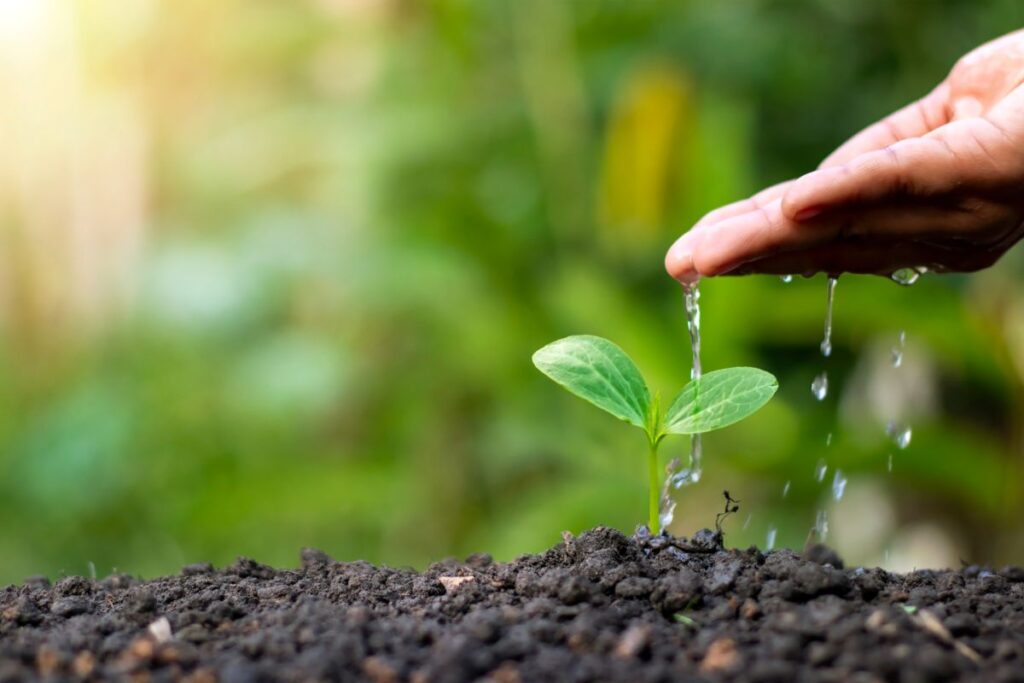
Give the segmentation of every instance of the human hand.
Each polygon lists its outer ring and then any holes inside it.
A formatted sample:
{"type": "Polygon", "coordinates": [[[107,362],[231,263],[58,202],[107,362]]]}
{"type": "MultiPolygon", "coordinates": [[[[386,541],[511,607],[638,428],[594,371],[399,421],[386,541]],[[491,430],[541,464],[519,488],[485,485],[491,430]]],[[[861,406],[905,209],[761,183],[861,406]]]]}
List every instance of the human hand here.
{"type": "Polygon", "coordinates": [[[669,249],[665,261],[667,271],[683,283],[721,274],[845,272],[889,274],[902,267],[924,266],[934,270],[971,271],[990,266],[1024,234],[1024,31],[1018,31],[979,47],[960,59],[947,78],[927,96],[860,132],[824,160],[817,171],[766,189],[750,198],[711,211],[669,249]]]}

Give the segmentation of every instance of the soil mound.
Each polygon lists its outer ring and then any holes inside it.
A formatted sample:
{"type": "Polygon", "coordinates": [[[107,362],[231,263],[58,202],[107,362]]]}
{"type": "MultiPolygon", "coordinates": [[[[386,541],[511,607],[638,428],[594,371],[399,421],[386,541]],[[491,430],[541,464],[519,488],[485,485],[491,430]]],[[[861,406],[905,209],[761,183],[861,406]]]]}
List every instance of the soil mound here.
{"type": "Polygon", "coordinates": [[[143,582],[118,574],[98,581],[69,576],[53,584],[41,578],[0,590],[0,683],[40,680],[225,681],[371,681],[381,683],[588,681],[945,681],[1024,682],[1024,568],[919,571],[903,575],[865,568],[844,569],[835,553],[819,545],[797,552],[722,549],[720,534],[704,530],[691,539],[626,535],[599,527],[538,554],[499,564],[484,554],[436,563],[422,572],[335,561],[319,551],[305,550],[297,570],[276,570],[244,557],[220,571],[208,565],[187,566],[180,575],[143,582]]]}

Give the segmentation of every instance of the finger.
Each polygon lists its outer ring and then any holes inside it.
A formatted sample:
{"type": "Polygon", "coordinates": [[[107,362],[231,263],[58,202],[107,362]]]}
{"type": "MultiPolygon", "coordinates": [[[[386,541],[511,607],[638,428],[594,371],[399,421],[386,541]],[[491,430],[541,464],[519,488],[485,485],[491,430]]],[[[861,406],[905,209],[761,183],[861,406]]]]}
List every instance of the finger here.
{"type": "Polygon", "coordinates": [[[665,258],[665,267],[670,276],[684,284],[692,284],[699,280],[700,274],[694,266],[693,253],[702,241],[704,231],[694,228],[676,240],[667,252],[665,258]]]}
{"type": "MultiPolygon", "coordinates": [[[[734,271],[745,263],[759,261],[771,256],[823,246],[841,248],[851,243],[888,244],[910,240],[941,239],[967,234],[978,217],[975,212],[939,205],[922,205],[918,203],[890,203],[831,212],[808,221],[798,223],[786,218],[776,202],[767,207],[720,223],[705,230],[702,241],[695,246],[691,257],[694,271],[703,276],[711,276],[734,271]]],[[[810,266],[820,269],[813,261],[810,266]]]]}
{"type": "Polygon", "coordinates": [[[693,226],[695,228],[716,223],[735,216],[744,214],[762,207],[781,197],[787,191],[794,181],[788,180],[769,187],[748,198],[720,207],[706,214],[693,226]]]}
{"type": "Polygon", "coordinates": [[[971,149],[956,135],[934,136],[904,140],[879,150],[863,154],[842,165],[813,172],[798,179],[784,195],[782,205],[784,215],[795,220],[807,220],[827,211],[903,199],[934,199],[963,186],[966,177],[974,172],[978,158],[977,149],[971,149]]]}
{"type": "Polygon", "coordinates": [[[724,275],[772,274],[781,275],[799,273],[808,276],[821,272],[836,275],[843,273],[890,275],[902,268],[925,266],[928,270],[968,272],[987,267],[996,261],[1001,252],[989,251],[979,251],[967,252],[924,242],[913,242],[825,245],[775,255],[747,263],[729,272],[724,275]]]}
{"type": "Polygon", "coordinates": [[[948,86],[943,84],[923,98],[899,110],[860,132],[838,148],[821,163],[820,168],[826,168],[844,164],[856,157],[867,152],[879,150],[905,139],[922,136],[949,122],[949,116],[946,106],[948,99],[948,86]]]}
{"type": "Polygon", "coordinates": [[[713,276],[731,270],[745,262],[770,255],[783,250],[790,250],[815,243],[826,238],[823,233],[799,224],[784,216],[781,209],[781,200],[777,199],[772,202],[741,215],[726,219],[702,229],[700,242],[693,245],[691,257],[693,269],[702,276],[713,276]]]}
{"type": "Polygon", "coordinates": [[[694,282],[700,277],[693,265],[692,253],[703,236],[703,230],[708,226],[729,218],[754,211],[769,203],[778,199],[789,187],[793,181],[791,180],[767,188],[749,198],[732,203],[709,212],[686,233],[676,240],[665,255],[665,268],[672,277],[685,284],[694,282]]]}

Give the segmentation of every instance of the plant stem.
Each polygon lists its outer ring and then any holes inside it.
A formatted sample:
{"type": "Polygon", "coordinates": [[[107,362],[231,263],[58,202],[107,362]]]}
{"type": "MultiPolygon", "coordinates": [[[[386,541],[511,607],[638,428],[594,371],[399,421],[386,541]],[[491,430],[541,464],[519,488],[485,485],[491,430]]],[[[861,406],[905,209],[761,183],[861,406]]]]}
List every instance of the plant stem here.
{"type": "Polygon", "coordinates": [[[649,528],[652,534],[656,534],[660,533],[659,522],[659,499],[658,486],[659,482],[658,461],[658,445],[656,441],[649,441],[648,467],[649,471],[649,528]]]}

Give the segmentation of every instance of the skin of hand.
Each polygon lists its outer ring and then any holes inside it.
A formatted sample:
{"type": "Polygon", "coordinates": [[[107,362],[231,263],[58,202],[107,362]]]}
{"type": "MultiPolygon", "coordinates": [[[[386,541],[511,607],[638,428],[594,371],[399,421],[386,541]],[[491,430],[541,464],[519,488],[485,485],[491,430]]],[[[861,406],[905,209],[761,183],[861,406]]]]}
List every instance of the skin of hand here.
{"type": "Polygon", "coordinates": [[[933,92],[862,131],[832,153],[815,172],[761,191],[752,197],[711,211],[671,246],[664,262],[669,273],[680,282],[694,282],[701,277],[727,274],[845,272],[889,274],[900,268],[921,266],[940,271],[972,271],[988,267],[1024,235],[1024,29],[986,44],[965,55],[933,92]]]}

